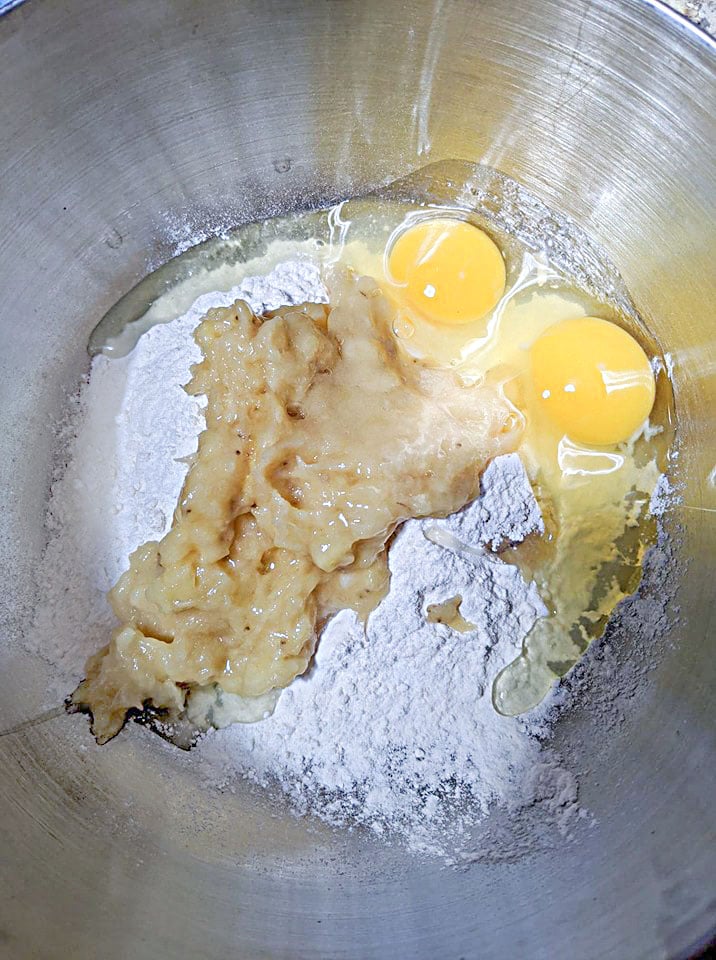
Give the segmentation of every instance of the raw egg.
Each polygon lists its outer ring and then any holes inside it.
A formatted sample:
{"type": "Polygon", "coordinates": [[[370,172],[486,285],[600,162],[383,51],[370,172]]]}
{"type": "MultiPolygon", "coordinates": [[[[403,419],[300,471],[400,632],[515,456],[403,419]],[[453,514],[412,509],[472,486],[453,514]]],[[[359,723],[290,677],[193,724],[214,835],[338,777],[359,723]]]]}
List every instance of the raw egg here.
{"type": "MultiPolygon", "coordinates": [[[[500,240],[510,268],[490,235],[463,219],[462,211],[411,209],[407,214],[397,206],[384,216],[372,211],[365,234],[357,235],[357,216],[349,239],[337,232],[344,264],[378,279],[395,309],[391,327],[401,351],[428,368],[447,366],[467,389],[477,382],[495,389],[512,408],[513,440],[535,489],[545,525],[545,536],[529,539],[505,556],[520,566],[526,581],[538,585],[547,610],[524,638],[522,653],[501,671],[493,689],[493,703],[500,713],[516,716],[536,706],[602,629],[613,609],[638,583],[643,555],[655,536],[648,505],[659,476],[659,458],[668,447],[670,433],[663,427],[615,450],[614,445],[632,438],[653,413],[655,381],[647,354],[621,324],[591,316],[601,308],[562,274],[543,251],[522,249],[515,237],[500,240]]],[[[341,207],[342,222],[350,221],[350,208],[341,207]]],[[[462,625],[443,618],[455,630],[462,625]]]]}
{"type": "Polygon", "coordinates": [[[394,284],[402,288],[402,296],[406,303],[424,318],[444,325],[462,325],[480,319],[494,309],[504,293],[506,280],[505,264],[499,248],[485,232],[468,222],[456,219],[434,218],[420,221],[400,234],[388,254],[388,277],[394,284]]]}
{"type": "Polygon", "coordinates": [[[586,445],[607,446],[627,440],[644,422],[651,412],[655,395],[655,379],[649,360],[642,348],[632,336],[616,324],[594,317],[580,317],[559,322],[548,328],[532,345],[530,353],[531,374],[537,407],[572,440],[586,445]]]}

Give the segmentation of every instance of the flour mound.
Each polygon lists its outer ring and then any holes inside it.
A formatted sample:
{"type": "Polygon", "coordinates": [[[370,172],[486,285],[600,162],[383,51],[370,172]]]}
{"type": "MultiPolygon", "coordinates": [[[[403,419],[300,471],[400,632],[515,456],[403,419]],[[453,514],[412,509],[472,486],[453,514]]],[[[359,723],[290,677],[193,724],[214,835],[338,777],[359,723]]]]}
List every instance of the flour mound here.
{"type": "MultiPolygon", "coordinates": [[[[495,713],[490,694],[493,678],[518,653],[524,634],[544,609],[533,585],[525,583],[516,567],[503,562],[483,546],[517,541],[540,529],[541,518],[519,456],[497,458],[483,476],[482,498],[446,521],[410,521],[401,528],[390,549],[391,590],[363,630],[349,612],[336,616],[323,633],[313,667],[283,694],[273,717],[259,724],[233,726],[207,735],[190,755],[203,789],[235,788],[246,779],[287,797],[293,809],[341,826],[362,824],[388,840],[396,839],[419,851],[445,855],[474,824],[495,822],[495,810],[542,809],[559,819],[577,809],[576,782],[568,772],[561,781],[561,759],[543,746],[522,721],[495,713]],[[461,596],[461,614],[476,628],[465,634],[425,620],[426,607],[461,596]],[[429,527],[438,527],[450,547],[428,540],[429,527]]],[[[325,291],[316,267],[299,261],[282,264],[266,278],[247,278],[230,291],[202,295],[184,316],[145,332],[130,355],[119,359],[95,358],[73,427],[67,465],[53,486],[48,518],[50,540],[39,579],[45,588],[26,644],[54,665],[54,688],[47,693],[51,703],[60,703],[82,677],[86,657],[105,642],[114,623],[105,594],[127,566],[128,555],[142,542],[165,534],[203,422],[202,403],[182,390],[199,355],[191,333],[208,309],[244,296],[256,311],[304,300],[325,301],[325,291]]]]}

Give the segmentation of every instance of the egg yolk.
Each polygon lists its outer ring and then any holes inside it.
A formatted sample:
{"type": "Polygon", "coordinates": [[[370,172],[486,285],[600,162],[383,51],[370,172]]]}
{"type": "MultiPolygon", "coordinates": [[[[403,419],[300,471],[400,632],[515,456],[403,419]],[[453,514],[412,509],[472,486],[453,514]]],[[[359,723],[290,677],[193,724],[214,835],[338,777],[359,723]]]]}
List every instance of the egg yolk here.
{"type": "Polygon", "coordinates": [[[648,359],[642,348],[630,334],[609,321],[592,317],[563,320],[548,328],[532,345],[530,358],[532,381],[537,406],[574,441],[587,445],[604,446],[616,444],[629,438],[644,422],[650,414],[655,395],[655,379],[648,359]]]}
{"type": "Polygon", "coordinates": [[[485,232],[465,221],[444,218],[424,220],[404,231],[394,243],[388,257],[388,274],[393,283],[403,288],[403,296],[408,305],[429,320],[446,325],[462,325],[482,318],[494,308],[504,293],[506,280],[505,264],[500,250],[485,232]]]}

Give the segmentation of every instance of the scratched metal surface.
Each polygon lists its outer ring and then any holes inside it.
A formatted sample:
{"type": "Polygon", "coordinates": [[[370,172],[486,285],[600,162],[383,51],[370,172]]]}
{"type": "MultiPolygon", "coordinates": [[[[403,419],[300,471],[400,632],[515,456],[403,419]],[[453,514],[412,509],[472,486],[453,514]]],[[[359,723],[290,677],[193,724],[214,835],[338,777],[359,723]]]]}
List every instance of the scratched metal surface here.
{"type": "Polygon", "coordinates": [[[0,390],[0,455],[3,642],[0,646],[0,729],[16,731],[0,739],[0,954],[13,960],[54,960],[58,957],[336,960],[497,958],[653,960],[684,957],[713,926],[713,690],[714,530],[713,450],[716,179],[712,157],[716,108],[713,45],[690,24],[656,4],[619,0],[424,0],[295,3],[174,0],[29,0],[0,20],[0,390]],[[692,561],[679,596],[683,617],[640,696],[620,703],[624,723],[604,738],[588,707],[557,732],[559,743],[585,756],[582,796],[598,823],[575,842],[508,864],[478,864],[463,873],[404,859],[398,851],[356,834],[339,834],[280,815],[249,790],[211,800],[192,768],[156,738],[135,727],[102,751],[89,747],[85,720],[57,715],[31,727],[22,722],[42,712],[49,666],[26,655],[18,639],[32,611],[34,565],[45,541],[42,522],[51,460],[53,418],[86,368],[86,337],[104,311],[173,249],[161,226],[172,212],[211,224],[260,217],[276,207],[349,192],[450,156],[496,165],[581,223],[615,260],[657,335],[672,353],[681,432],[687,554],[692,561]]]}
{"type": "MultiPolygon", "coordinates": [[[[689,19],[698,26],[713,35],[716,30],[716,2],[712,0],[671,0],[667,0],[667,5],[689,19]]],[[[17,6],[26,0],[0,0],[0,14],[4,13],[17,6]]]]}

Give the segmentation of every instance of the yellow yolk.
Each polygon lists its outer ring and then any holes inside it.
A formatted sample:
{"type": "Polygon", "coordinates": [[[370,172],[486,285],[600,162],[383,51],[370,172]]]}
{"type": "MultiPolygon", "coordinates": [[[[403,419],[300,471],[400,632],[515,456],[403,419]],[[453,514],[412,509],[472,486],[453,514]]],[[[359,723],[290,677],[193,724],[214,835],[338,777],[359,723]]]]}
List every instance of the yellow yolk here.
{"type": "Polygon", "coordinates": [[[562,321],[550,327],[533,344],[530,357],[532,381],[537,407],[573,441],[587,445],[606,446],[626,440],[641,426],[650,414],[655,395],[655,380],[648,358],[639,344],[626,331],[608,321],[591,316],[562,321]]]}
{"type": "Polygon", "coordinates": [[[403,288],[403,297],[407,304],[424,317],[440,324],[459,325],[480,319],[494,308],[504,293],[506,280],[505,264],[500,250],[486,233],[469,223],[455,219],[429,219],[412,226],[399,236],[389,253],[388,274],[393,283],[403,288]]]}

